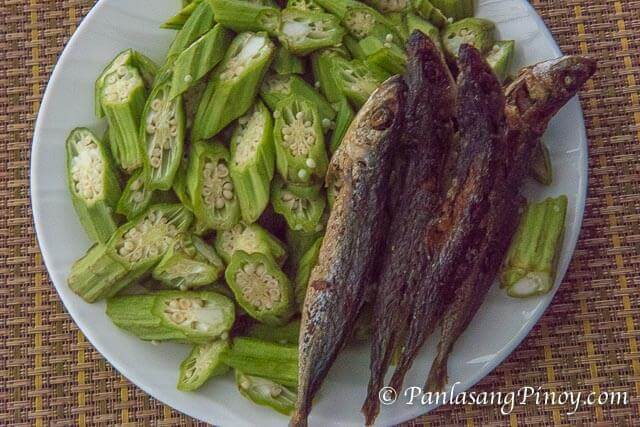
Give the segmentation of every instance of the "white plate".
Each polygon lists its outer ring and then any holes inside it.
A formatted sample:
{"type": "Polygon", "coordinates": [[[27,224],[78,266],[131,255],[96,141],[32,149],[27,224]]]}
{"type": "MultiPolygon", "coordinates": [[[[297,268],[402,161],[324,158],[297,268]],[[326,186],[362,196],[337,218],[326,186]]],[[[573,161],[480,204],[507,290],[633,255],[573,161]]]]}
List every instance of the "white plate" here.
{"type": "MultiPolygon", "coordinates": [[[[67,45],[52,75],[43,100],[34,133],[31,179],[33,210],[37,234],[45,263],[65,306],[84,334],[117,370],[152,396],[188,415],[217,425],[286,425],[287,419],[270,410],[251,404],[239,395],[230,376],[212,381],[198,393],[184,393],[176,390],[175,386],[179,363],[189,351],[188,347],[175,344],[153,345],[139,341],[114,327],[104,313],[104,303],[88,305],[68,289],[66,279],[71,263],[85,253],[89,243],[75,215],[66,187],[64,167],[64,142],[69,131],[76,126],[88,126],[101,131],[104,125],[96,120],[93,113],[93,86],[95,78],[114,55],[125,48],[134,47],[160,62],[172,38],[173,32],[159,29],[159,24],[178,9],[178,0],[101,0],[89,13],[67,45]]],[[[532,185],[527,191],[536,199],[551,195],[565,194],[569,196],[568,226],[559,266],[558,282],[553,292],[543,297],[523,301],[509,298],[494,285],[471,325],[458,342],[449,363],[451,382],[462,382],[455,389],[461,391],[473,385],[497,366],[525,337],[546,309],[567,269],[578,237],[584,210],[587,179],[587,142],[581,108],[577,100],[572,100],[550,125],[546,138],[551,149],[555,174],[555,184],[548,188],[532,185]]],[[[363,421],[360,411],[368,378],[368,347],[349,347],[337,361],[325,382],[310,419],[312,425],[361,425],[363,421]]],[[[559,56],[560,52],[552,37],[532,7],[524,0],[480,0],[478,14],[497,22],[501,38],[517,40],[516,67],[559,56]]],[[[401,397],[396,404],[383,407],[378,423],[385,425],[398,423],[418,416],[433,408],[418,405],[408,406],[401,397]]],[[[422,385],[434,351],[435,338],[431,338],[408,376],[408,385],[422,385]]]]}

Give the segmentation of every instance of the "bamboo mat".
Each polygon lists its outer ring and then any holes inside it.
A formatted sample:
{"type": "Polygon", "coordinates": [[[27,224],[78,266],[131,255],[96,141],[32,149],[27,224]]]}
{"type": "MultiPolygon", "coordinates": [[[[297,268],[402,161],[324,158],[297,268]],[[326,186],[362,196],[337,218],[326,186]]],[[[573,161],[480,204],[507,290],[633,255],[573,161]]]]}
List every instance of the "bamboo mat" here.
{"type": "MultiPolygon", "coordinates": [[[[568,276],[549,310],[525,341],[503,364],[476,386],[475,391],[513,391],[524,385],[542,386],[545,390],[595,392],[627,391],[631,400],[627,406],[582,407],[575,415],[566,416],[566,406],[517,406],[510,416],[502,416],[497,406],[446,406],[411,423],[417,425],[632,425],[640,423],[640,357],[638,350],[640,263],[640,24],[640,1],[586,0],[534,0],[535,5],[565,52],[591,55],[600,59],[600,72],[581,94],[590,140],[590,183],[584,227],[568,276]]],[[[59,52],[94,2],[79,0],[1,0],[0,13],[0,329],[0,425],[82,425],[87,424],[192,425],[195,421],[157,402],[117,373],[89,344],[65,312],[43,266],[34,235],[29,197],[29,166],[32,126],[48,78],[59,52]]]]}

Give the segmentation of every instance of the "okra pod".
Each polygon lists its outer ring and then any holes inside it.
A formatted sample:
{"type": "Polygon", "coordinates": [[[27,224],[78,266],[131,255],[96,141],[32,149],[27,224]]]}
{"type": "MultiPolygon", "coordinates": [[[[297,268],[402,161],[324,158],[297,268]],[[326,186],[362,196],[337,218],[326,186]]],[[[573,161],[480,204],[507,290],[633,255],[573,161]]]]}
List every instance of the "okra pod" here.
{"type": "Polygon", "coordinates": [[[269,379],[278,383],[290,386],[297,386],[298,364],[298,346],[279,344],[247,337],[238,337],[233,340],[233,345],[221,355],[224,363],[249,375],[253,375],[269,379]]]}
{"type": "Polygon", "coordinates": [[[367,56],[359,42],[359,40],[354,37],[350,35],[345,35],[343,38],[343,43],[344,45],[350,53],[353,58],[356,59],[365,60],[367,56]]]}
{"type": "Polygon", "coordinates": [[[107,76],[118,70],[121,66],[133,66],[138,70],[148,90],[153,85],[158,68],[154,61],[142,54],[132,49],[127,49],[119,54],[108,64],[95,82],[95,113],[98,118],[104,118],[104,112],[102,108],[101,99],[102,90],[104,86],[107,76]]]}
{"type": "Polygon", "coordinates": [[[235,319],[235,310],[233,302],[227,297],[214,292],[161,291],[151,294],[113,297],[108,300],[106,312],[109,317],[116,326],[134,335],[143,340],[174,341],[198,344],[203,344],[216,339],[227,340],[235,319]]]}
{"type": "Polygon", "coordinates": [[[268,204],[270,195],[270,185],[275,171],[275,150],[273,140],[273,122],[271,114],[261,101],[257,101],[253,108],[246,114],[238,119],[238,122],[230,142],[230,173],[240,205],[241,215],[244,222],[250,224],[258,219],[268,204]]]}
{"type": "Polygon", "coordinates": [[[413,13],[407,14],[405,19],[408,32],[411,33],[416,30],[419,30],[432,40],[436,45],[442,49],[442,43],[439,28],[434,25],[430,22],[413,13]]]}
{"type": "Polygon", "coordinates": [[[124,216],[129,220],[130,220],[136,217],[146,210],[152,202],[154,191],[150,189],[145,185],[143,171],[140,169],[133,174],[129,179],[117,204],[116,212],[124,216]]]}
{"type": "Polygon", "coordinates": [[[352,35],[358,39],[373,35],[383,37],[389,34],[401,40],[400,34],[394,26],[394,24],[378,11],[356,0],[316,0],[319,5],[339,18],[342,24],[347,30],[352,35]]]}
{"type": "Polygon", "coordinates": [[[318,239],[323,237],[325,230],[325,214],[316,231],[309,232],[302,230],[293,230],[287,227],[285,239],[287,246],[289,255],[287,260],[288,262],[288,272],[291,276],[295,276],[295,273],[302,258],[318,239]]]}
{"type": "Polygon", "coordinates": [[[220,339],[214,341],[202,344],[196,344],[188,356],[183,361],[180,366],[177,385],[177,389],[181,391],[194,391],[201,387],[209,379],[214,376],[222,375],[228,371],[228,367],[221,362],[221,354],[228,350],[229,346],[229,341],[220,339]]]}
{"type": "Polygon", "coordinates": [[[206,139],[215,135],[234,120],[245,114],[253,104],[263,77],[270,65],[275,49],[274,45],[265,33],[253,33],[247,32],[239,35],[233,40],[222,62],[214,71],[214,75],[208,85],[199,105],[192,131],[192,140],[206,139]]]}
{"type": "Polygon", "coordinates": [[[91,131],[85,128],[75,128],[66,140],[66,159],[67,181],[73,205],[81,223],[91,240],[97,242],[106,243],[118,228],[114,216],[114,210],[120,196],[120,186],[108,152],[103,142],[98,139],[91,131]]]}
{"type": "Polygon", "coordinates": [[[337,86],[342,94],[359,110],[364,104],[372,93],[389,75],[387,72],[377,67],[359,60],[348,61],[334,56],[332,70],[337,86]]]}
{"type": "Polygon", "coordinates": [[[495,23],[485,19],[472,17],[455,22],[449,25],[444,29],[442,34],[443,46],[447,54],[453,58],[458,58],[459,49],[462,44],[471,44],[482,53],[485,54],[491,50],[495,43],[495,23]]]}
{"type": "Polygon", "coordinates": [[[206,33],[212,29],[215,24],[213,11],[208,1],[202,1],[196,5],[194,10],[185,22],[183,26],[178,32],[168,51],[165,67],[170,66],[177,57],[194,42],[206,33]]]}
{"type": "Polygon", "coordinates": [[[291,9],[297,9],[301,10],[308,11],[324,12],[324,9],[314,0],[288,0],[286,4],[286,8],[291,9]]]}
{"type": "Polygon", "coordinates": [[[189,160],[188,156],[184,156],[180,163],[178,170],[174,179],[173,190],[176,195],[178,199],[188,210],[193,211],[193,207],[191,203],[191,199],[188,193],[187,182],[187,176],[188,170],[189,160]]]}
{"type": "Polygon", "coordinates": [[[448,18],[454,21],[458,21],[465,18],[473,17],[474,13],[474,0],[430,0],[434,7],[438,9],[448,18]]]}
{"type": "Polygon", "coordinates": [[[290,9],[285,9],[282,13],[281,24],[277,31],[278,40],[291,52],[298,55],[306,55],[321,48],[338,45],[341,41],[346,31],[341,27],[339,19],[332,15],[327,13],[302,10],[294,8],[290,9]]]}
{"type": "Polygon", "coordinates": [[[355,113],[346,98],[342,98],[337,105],[337,114],[335,122],[335,128],[332,134],[329,145],[329,149],[331,153],[335,153],[335,152],[341,144],[344,137],[355,116],[355,113]]]}
{"type": "Polygon", "coordinates": [[[182,205],[160,204],[151,206],[147,211],[133,220],[119,227],[109,241],[104,245],[100,244],[91,248],[88,253],[73,265],[67,283],[73,291],[90,303],[111,296],[148,273],[160,260],[179,238],[180,234],[188,229],[193,219],[192,215],[182,205]]]}
{"type": "Polygon", "coordinates": [[[496,42],[489,52],[486,57],[487,62],[492,68],[501,81],[504,81],[508,75],[515,47],[515,41],[511,40],[507,40],[505,41],[500,41],[496,42]]]}
{"type": "Polygon", "coordinates": [[[274,137],[276,156],[276,166],[280,175],[288,181],[294,183],[308,184],[322,181],[325,176],[328,164],[328,159],[324,141],[324,133],[321,119],[316,106],[306,100],[295,97],[289,97],[279,103],[274,114],[275,118],[274,137]]]}
{"type": "Polygon", "coordinates": [[[280,46],[276,51],[271,68],[275,73],[280,75],[297,74],[301,75],[305,73],[305,68],[302,59],[294,55],[288,50],[284,46],[280,46]]]}
{"type": "Polygon", "coordinates": [[[303,307],[309,281],[313,268],[317,265],[319,256],[320,249],[322,244],[323,238],[321,237],[311,246],[300,260],[295,277],[295,298],[297,307],[301,308],[303,307]]]}
{"type": "Polygon", "coordinates": [[[321,91],[329,102],[333,104],[338,102],[344,97],[337,82],[337,78],[334,73],[333,67],[334,62],[338,59],[348,60],[348,52],[344,53],[336,49],[326,49],[312,54],[311,58],[313,74],[316,82],[319,86],[321,91]]]}
{"type": "Polygon", "coordinates": [[[219,24],[203,35],[187,48],[179,54],[172,66],[172,77],[170,97],[172,99],[183,93],[196,84],[212,70],[223,58],[232,39],[232,33],[219,24]]]}
{"type": "Polygon", "coordinates": [[[279,265],[283,264],[287,257],[286,247],[281,241],[266,230],[257,224],[245,225],[240,223],[228,230],[222,231],[217,233],[215,243],[215,247],[217,251],[227,264],[231,262],[231,258],[236,251],[243,251],[249,253],[261,253],[272,257],[279,265]]]}
{"type": "Polygon", "coordinates": [[[530,175],[539,183],[547,186],[552,184],[553,180],[553,170],[549,150],[547,146],[543,141],[539,141],[535,149],[529,171],[530,175]]]}
{"type": "Polygon", "coordinates": [[[447,24],[448,20],[446,16],[438,8],[434,6],[432,0],[412,0],[413,8],[418,15],[424,19],[430,22],[434,25],[439,28],[444,28],[447,24]]]}
{"type": "Polygon", "coordinates": [[[217,142],[208,142],[199,141],[192,145],[187,173],[187,188],[191,199],[191,203],[195,216],[206,228],[220,230],[229,229],[240,221],[240,207],[233,182],[232,182],[229,170],[230,156],[228,150],[221,144],[217,142]]]}
{"type": "Polygon", "coordinates": [[[282,326],[273,326],[257,323],[251,326],[246,333],[247,336],[261,340],[281,344],[289,344],[294,345],[298,344],[300,331],[300,321],[299,319],[282,326]]]}
{"type": "Polygon", "coordinates": [[[506,257],[500,279],[502,286],[506,287],[509,295],[516,297],[524,297],[544,294],[550,291],[554,284],[555,279],[558,256],[563,240],[568,200],[566,196],[561,196],[557,198],[549,198],[541,202],[528,205],[506,257]]]}
{"type": "Polygon", "coordinates": [[[290,415],[294,409],[297,398],[297,392],[294,387],[287,387],[269,379],[246,374],[236,368],[235,373],[235,380],[240,394],[251,401],[259,405],[271,408],[284,415],[290,415]]]}
{"type": "Polygon", "coordinates": [[[293,184],[288,184],[279,179],[274,182],[272,193],[272,203],[275,212],[283,216],[287,222],[290,229],[297,231],[318,232],[323,230],[322,218],[326,203],[326,198],[319,186],[305,186],[293,184]]]}
{"type": "Polygon", "coordinates": [[[405,70],[407,58],[404,50],[395,44],[388,41],[384,41],[374,36],[370,36],[363,39],[359,42],[363,52],[366,56],[366,62],[372,65],[383,69],[391,74],[402,74],[405,70]]]}
{"type": "Polygon", "coordinates": [[[165,29],[179,30],[183,28],[184,25],[189,18],[193,13],[198,5],[202,0],[197,0],[191,2],[187,4],[175,15],[171,17],[160,26],[160,28],[165,29]]]}
{"type": "Polygon", "coordinates": [[[256,2],[240,0],[208,0],[214,12],[216,21],[222,25],[238,33],[249,31],[266,31],[272,34],[276,31],[280,23],[280,12],[277,8],[256,2]]]}
{"type": "Polygon", "coordinates": [[[225,272],[226,282],[234,293],[237,302],[250,316],[259,321],[271,325],[281,325],[286,323],[293,313],[293,305],[294,301],[293,288],[288,278],[280,269],[272,257],[261,253],[250,253],[238,250],[233,253],[230,263],[225,272]]]}

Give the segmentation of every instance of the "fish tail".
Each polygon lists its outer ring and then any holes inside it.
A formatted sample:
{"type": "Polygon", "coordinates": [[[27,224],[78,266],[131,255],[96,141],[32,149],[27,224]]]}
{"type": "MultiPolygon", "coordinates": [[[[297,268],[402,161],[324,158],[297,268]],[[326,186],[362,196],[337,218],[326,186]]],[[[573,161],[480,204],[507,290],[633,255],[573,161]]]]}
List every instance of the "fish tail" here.
{"type": "Polygon", "coordinates": [[[452,346],[440,341],[438,345],[438,351],[436,357],[433,362],[431,367],[424,387],[424,391],[429,392],[437,392],[443,390],[448,380],[448,359],[452,346]]]}

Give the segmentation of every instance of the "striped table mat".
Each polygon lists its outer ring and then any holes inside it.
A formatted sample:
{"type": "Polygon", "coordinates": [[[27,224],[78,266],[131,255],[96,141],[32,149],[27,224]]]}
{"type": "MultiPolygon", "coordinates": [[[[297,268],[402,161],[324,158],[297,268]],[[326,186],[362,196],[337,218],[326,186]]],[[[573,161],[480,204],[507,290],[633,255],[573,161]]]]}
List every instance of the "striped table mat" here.
{"type": "MultiPolygon", "coordinates": [[[[507,360],[473,389],[478,392],[513,391],[525,386],[541,386],[544,391],[629,392],[628,405],[582,406],[571,416],[566,405],[516,405],[510,415],[502,415],[498,405],[446,406],[410,423],[417,425],[634,425],[640,420],[640,356],[638,352],[640,259],[640,0],[536,0],[532,1],[565,52],[584,54],[600,58],[600,72],[581,94],[590,139],[590,183],[584,227],[568,276],[549,310],[527,338],[507,360]]],[[[29,196],[29,164],[32,127],[49,74],[64,45],[94,2],[81,0],[1,0],[0,15],[0,329],[0,425],[82,425],[86,424],[191,425],[197,422],[161,404],[119,375],[89,344],[66,313],[45,271],[34,234],[29,196]]]]}

